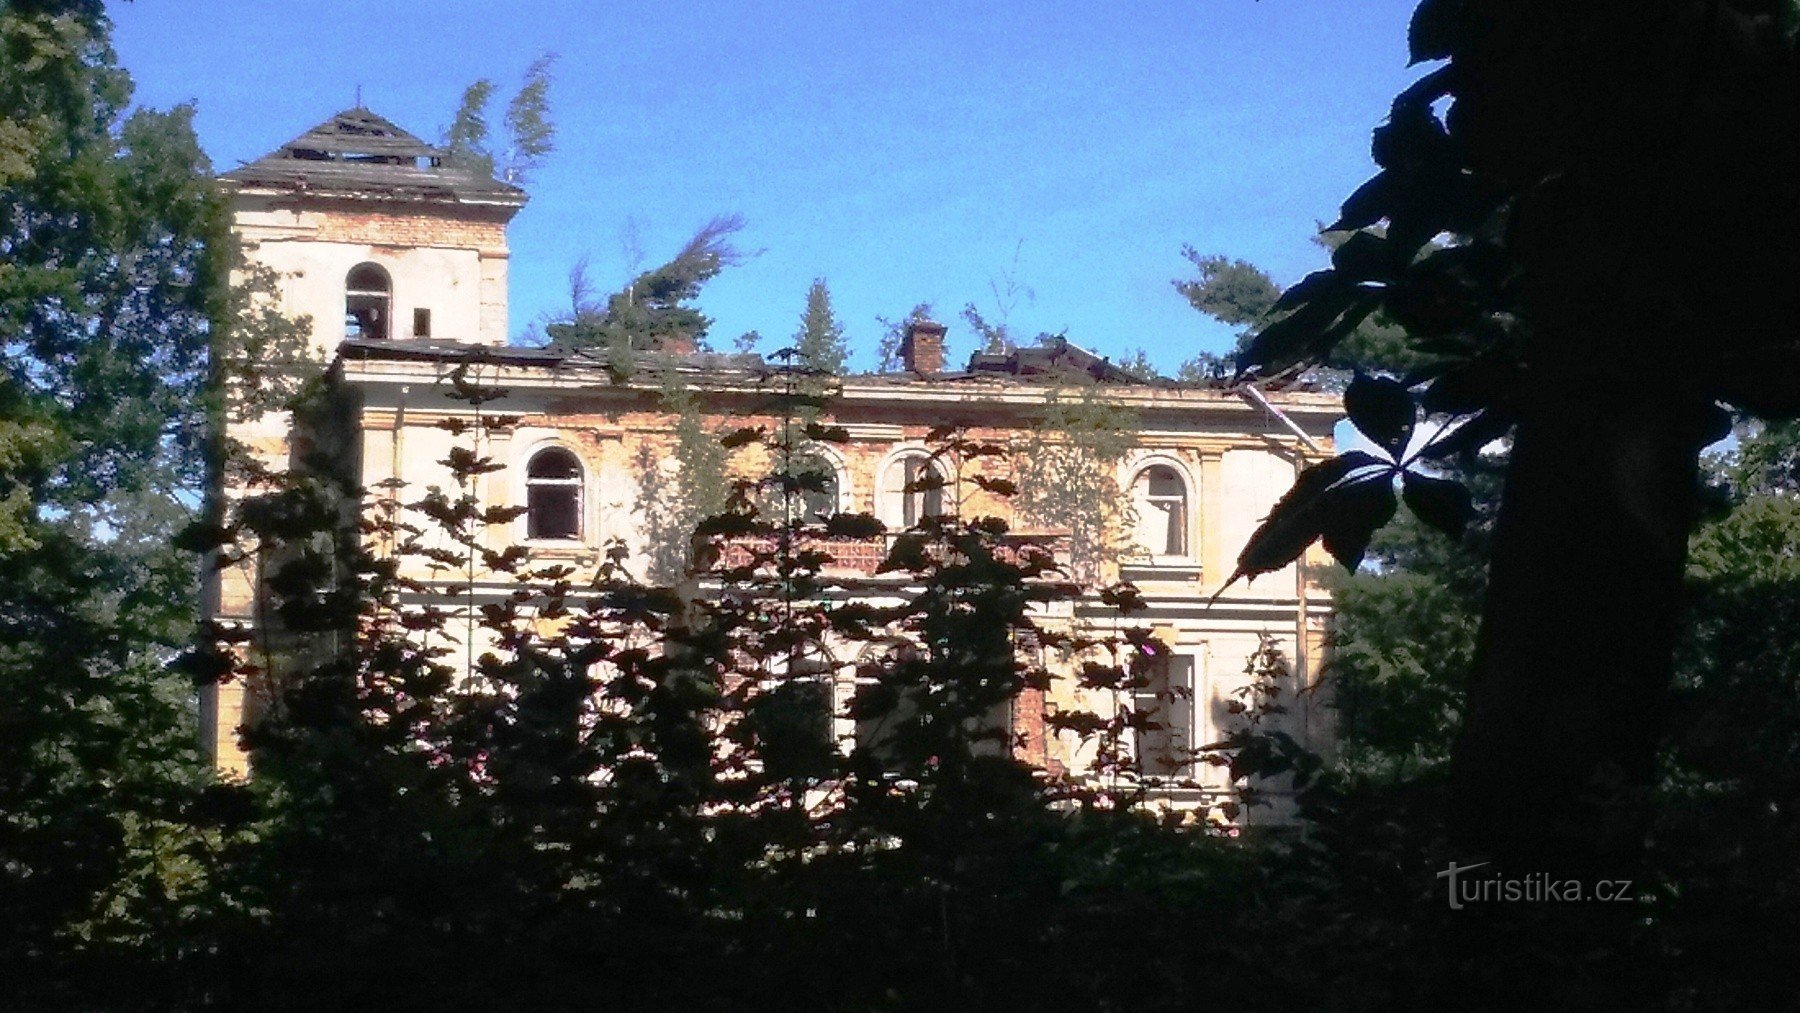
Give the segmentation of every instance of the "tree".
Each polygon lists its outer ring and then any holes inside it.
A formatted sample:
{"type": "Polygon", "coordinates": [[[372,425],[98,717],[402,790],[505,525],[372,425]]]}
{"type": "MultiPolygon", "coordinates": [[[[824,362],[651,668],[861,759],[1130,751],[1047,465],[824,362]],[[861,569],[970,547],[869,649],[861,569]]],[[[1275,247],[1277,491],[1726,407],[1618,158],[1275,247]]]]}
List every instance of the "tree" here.
{"type": "Polygon", "coordinates": [[[800,326],[794,337],[797,364],[825,375],[837,375],[842,373],[848,357],[848,348],[842,326],[833,313],[830,294],[824,278],[814,280],[808,291],[806,305],[800,321],[800,326]]]}
{"type": "Polygon", "coordinates": [[[478,79],[465,89],[452,123],[444,132],[444,145],[452,162],[515,185],[523,185],[554,149],[555,129],[549,114],[548,97],[556,55],[547,53],[534,60],[526,70],[522,84],[508,104],[503,121],[506,132],[504,148],[494,149],[487,112],[496,88],[491,79],[478,79]]]}
{"type": "Polygon", "coordinates": [[[891,372],[900,368],[900,352],[907,325],[919,321],[932,319],[933,309],[929,303],[918,303],[898,321],[878,316],[877,321],[882,328],[882,336],[877,347],[878,371],[891,372]]]}
{"type": "Polygon", "coordinates": [[[702,226],[670,261],[636,276],[624,288],[608,297],[603,305],[585,300],[587,285],[578,268],[571,289],[575,304],[563,319],[545,326],[551,344],[564,349],[603,351],[617,378],[629,377],[636,354],[646,352],[674,352],[681,347],[702,346],[712,321],[693,305],[705,283],[742,259],[730,238],[745,225],[740,215],[721,215],[702,226]]]}
{"type": "MultiPolygon", "coordinates": [[[[1244,353],[1259,327],[1279,315],[1276,306],[1282,291],[1266,271],[1246,261],[1218,255],[1200,255],[1193,246],[1184,246],[1181,254],[1195,266],[1197,277],[1172,279],[1172,283],[1197,311],[1240,329],[1232,354],[1222,357],[1203,353],[1183,364],[1177,377],[1184,380],[1213,379],[1229,371],[1229,357],[1244,353]]],[[[1315,365],[1333,371],[1378,371],[1403,376],[1431,360],[1411,350],[1408,332],[1378,311],[1360,322],[1315,365]]],[[[1347,232],[1327,231],[1315,237],[1316,245],[1333,252],[1351,236],[1347,232]]]]}
{"type": "Polygon", "coordinates": [[[1034,524],[1070,531],[1072,570],[1078,580],[1091,584],[1100,580],[1105,564],[1115,563],[1129,543],[1136,515],[1117,479],[1120,462],[1135,445],[1139,421],[1135,413],[1109,401],[1095,383],[1068,389],[1053,390],[1046,394],[1038,424],[1011,448],[1018,470],[1018,510],[1034,524]]]}
{"type": "Polygon", "coordinates": [[[1005,270],[989,278],[988,286],[994,301],[994,312],[992,321],[982,313],[973,302],[967,303],[961,314],[979,339],[978,352],[988,354],[1003,354],[1013,352],[1019,345],[1019,336],[1009,321],[1021,298],[1028,302],[1035,299],[1034,290],[1018,281],[1018,270],[1023,241],[1018,240],[1010,263],[1005,270]]]}
{"type": "Polygon", "coordinates": [[[0,348],[0,616],[0,862],[0,959],[26,1005],[119,1005],[154,976],[177,981],[196,952],[176,929],[208,904],[207,777],[192,722],[193,679],[211,673],[179,658],[192,633],[197,591],[193,556],[169,545],[203,497],[223,451],[209,436],[224,412],[250,410],[253,400],[222,386],[251,346],[286,349],[225,288],[233,258],[223,210],[192,128],[192,109],[128,110],[131,81],[115,60],[100,3],[9,4],[0,10],[0,348]]]}
{"type": "MultiPolygon", "coordinates": [[[[1380,173],[1348,198],[1333,231],[1356,231],[1334,251],[1332,267],[1291,286],[1239,362],[1244,374],[1265,376],[1325,358],[1377,309],[1414,334],[1411,350],[1437,355],[1418,404],[1468,420],[1421,455],[1440,460],[1514,432],[1466,718],[1452,765],[1457,839],[1520,868],[1628,868],[1642,849],[1645,788],[1653,775],[1666,712],[1700,448],[1724,432],[1715,399],[1768,418],[1800,411],[1792,322],[1800,295],[1781,281],[1800,266],[1800,129],[1769,114],[1765,97],[1798,85],[1792,10],[1687,0],[1657,6],[1426,0],[1415,13],[1409,42],[1415,61],[1447,61],[1401,93],[1372,145],[1380,173]],[[1705,222],[1680,245],[1650,235],[1650,221],[1705,222]]],[[[1343,459],[1314,474],[1252,545],[1262,552],[1324,533],[1352,545],[1385,520],[1375,488],[1396,474],[1385,465],[1353,476],[1343,459]]],[[[1410,428],[1415,402],[1384,389],[1349,412],[1365,433],[1410,428]]]]}

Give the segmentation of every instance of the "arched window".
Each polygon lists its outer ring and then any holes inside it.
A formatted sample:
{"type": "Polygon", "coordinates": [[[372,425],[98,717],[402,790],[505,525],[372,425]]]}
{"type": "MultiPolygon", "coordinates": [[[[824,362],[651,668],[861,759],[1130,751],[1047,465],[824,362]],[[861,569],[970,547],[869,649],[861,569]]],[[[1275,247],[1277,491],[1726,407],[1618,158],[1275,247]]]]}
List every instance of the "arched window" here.
{"type": "Polygon", "coordinates": [[[1169,465],[1154,464],[1139,470],[1132,483],[1133,504],[1137,517],[1137,541],[1139,548],[1156,556],[1188,557],[1192,553],[1188,521],[1189,505],[1186,483],[1178,471],[1169,465]]]}
{"type": "Polygon", "coordinates": [[[891,527],[912,528],[927,518],[944,514],[946,476],[942,467],[922,451],[894,459],[886,466],[881,485],[880,518],[891,527]]]}
{"type": "Polygon", "coordinates": [[[533,539],[579,539],[581,535],[582,468],[576,456],[565,448],[553,447],[539,451],[529,460],[526,477],[527,537],[533,539]]]}
{"type": "Polygon", "coordinates": [[[390,332],[391,280],[386,270],[376,264],[365,262],[352,268],[346,277],[346,310],[345,325],[347,338],[386,339],[390,332]]]}
{"type": "Polygon", "coordinates": [[[815,451],[804,450],[794,455],[792,469],[798,484],[796,500],[800,513],[799,519],[808,523],[824,521],[837,513],[840,493],[837,471],[831,461],[815,451]]]}

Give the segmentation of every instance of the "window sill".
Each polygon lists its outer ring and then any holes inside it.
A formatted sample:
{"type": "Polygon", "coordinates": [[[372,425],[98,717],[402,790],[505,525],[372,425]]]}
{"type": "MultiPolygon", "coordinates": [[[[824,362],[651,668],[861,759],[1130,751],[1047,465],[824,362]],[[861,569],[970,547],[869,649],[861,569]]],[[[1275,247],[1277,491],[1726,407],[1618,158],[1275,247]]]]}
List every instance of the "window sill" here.
{"type": "Polygon", "coordinates": [[[577,559],[596,556],[597,551],[582,541],[575,539],[524,539],[519,544],[534,556],[542,558],[558,558],[577,559]]]}
{"type": "Polygon", "coordinates": [[[1152,557],[1125,561],[1120,564],[1120,579],[1132,581],[1146,581],[1199,583],[1202,576],[1202,569],[1198,561],[1179,557],[1152,557]]]}

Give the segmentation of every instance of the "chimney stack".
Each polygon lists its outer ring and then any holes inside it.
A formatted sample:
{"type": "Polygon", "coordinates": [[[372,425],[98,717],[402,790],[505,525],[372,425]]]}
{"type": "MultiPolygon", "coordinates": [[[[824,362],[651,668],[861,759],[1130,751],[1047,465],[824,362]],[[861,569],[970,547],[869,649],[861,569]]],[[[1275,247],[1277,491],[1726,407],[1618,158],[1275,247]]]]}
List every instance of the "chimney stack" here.
{"type": "Polygon", "coordinates": [[[947,329],[944,325],[928,319],[920,318],[909,321],[906,326],[900,348],[900,353],[904,369],[923,375],[935,375],[944,371],[944,339],[947,329]]]}
{"type": "Polygon", "coordinates": [[[675,332],[662,337],[658,349],[665,354],[679,358],[686,358],[693,355],[698,348],[694,336],[686,332],[675,332]]]}

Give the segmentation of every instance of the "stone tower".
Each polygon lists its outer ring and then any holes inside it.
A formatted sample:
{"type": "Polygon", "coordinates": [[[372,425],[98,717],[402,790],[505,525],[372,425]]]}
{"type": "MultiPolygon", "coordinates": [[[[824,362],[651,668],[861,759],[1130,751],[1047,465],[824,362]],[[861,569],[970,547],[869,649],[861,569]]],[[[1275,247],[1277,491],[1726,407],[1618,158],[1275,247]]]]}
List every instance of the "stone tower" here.
{"type": "MultiPolygon", "coordinates": [[[[251,261],[274,272],[279,312],[309,322],[312,353],[329,364],[345,341],[505,345],[508,335],[506,226],[528,199],[522,190],[479,169],[451,162],[444,150],[432,146],[371,111],[359,107],[336,114],[265,156],[219,177],[232,206],[233,227],[251,261]]],[[[203,700],[203,733],[221,771],[242,775],[247,769],[236,731],[256,709],[256,687],[229,683],[213,688],[203,700]]],[[[221,571],[206,590],[206,608],[214,618],[230,623],[253,623],[258,575],[247,566],[221,571]]],[[[280,412],[232,425],[230,434],[268,468],[285,469],[291,449],[292,419],[280,412]]]]}

